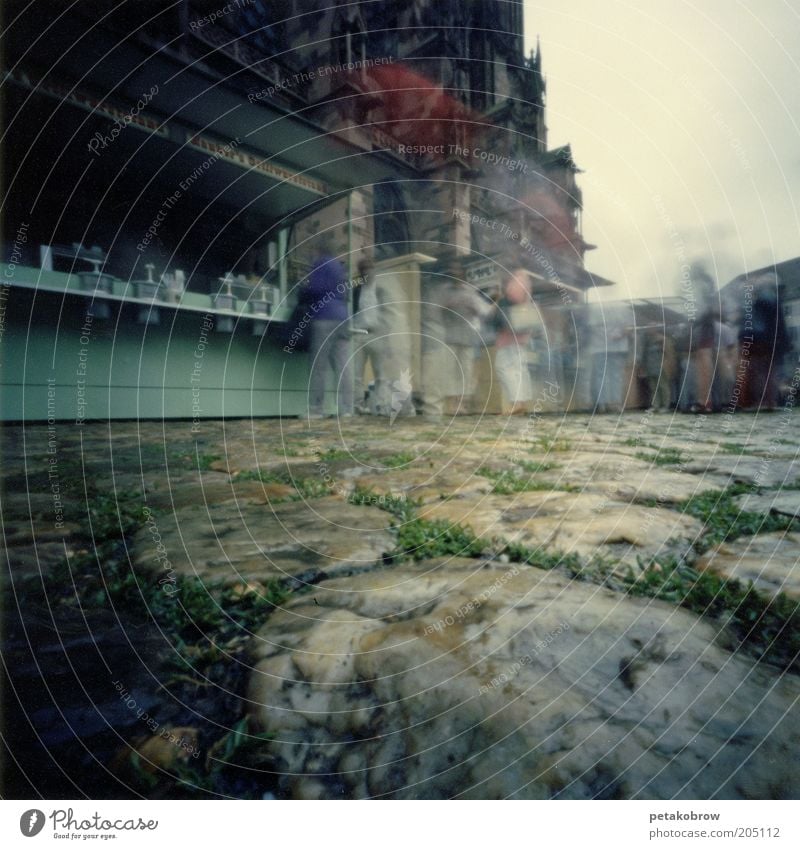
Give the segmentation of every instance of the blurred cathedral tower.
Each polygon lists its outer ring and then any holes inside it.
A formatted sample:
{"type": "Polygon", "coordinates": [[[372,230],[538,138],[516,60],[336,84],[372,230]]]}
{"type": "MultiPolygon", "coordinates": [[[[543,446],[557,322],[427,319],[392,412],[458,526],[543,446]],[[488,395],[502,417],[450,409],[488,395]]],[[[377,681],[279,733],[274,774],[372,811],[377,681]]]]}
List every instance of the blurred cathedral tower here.
{"type": "MultiPolygon", "coordinates": [[[[569,289],[579,301],[592,282],[583,270],[583,255],[588,248],[581,235],[581,195],[575,181],[577,170],[568,146],[548,152],[545,113],[546,84],[540,47],[524,56],[522,0],[407,0],[403,2],[341,2],[327,9],[325,2],[287,1],[274,4],[283,44],[292,45],[282,56],[290,84],[276,95],[333,131],[365,147],[389,152],[414,173],[357,192],[353,214],[357,238],[373,243],[376,259],[417,250],[436,257],[441,265],[466,271],[478,256],[527,266],[538,281],[544,301],[558,299],[569,289]],[[494,229],[471,222],[483,220],[498,222],[494,229]]],[[[318,217],[297,235],[310,236],[322,222],[318,217]]],[[[330,209],[325,217],[333,219],[343,211],[330,209]]]]}

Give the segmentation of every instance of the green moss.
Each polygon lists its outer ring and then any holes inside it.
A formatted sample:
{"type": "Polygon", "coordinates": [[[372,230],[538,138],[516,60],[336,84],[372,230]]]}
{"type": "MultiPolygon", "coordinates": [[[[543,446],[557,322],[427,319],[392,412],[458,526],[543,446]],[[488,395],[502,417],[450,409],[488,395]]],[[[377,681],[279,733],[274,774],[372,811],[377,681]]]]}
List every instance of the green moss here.
{"type": "Polygon", "coordinates": [[[737,443],[724,442],[719,444],[719,448],[722,452],[726,453],[730,453],[740,455],[745,451],[745,446],[737,443]]]}
{"type": "Polygon", "coordinates": [[[370,463],[374,462],[369,451],[363,446],[355,446],[348,449],[343,449],[332,447],[321,450],[318,446],[314,451],[315,456],[319,462],[328,463],[347,461],[365,463],[370,463]]]}
{"type": "Polygon", "coordinates": [[[209,470],[212,464],[221,460],[222,459],[220,455],[203,453],[196,456],[197,467],[201,470],[209,470]]]}
{"type": "Polygon", "coordinates": [[[182,465],[187,469],[197,469],[201,471],[206,471],[210,470],[212,464],[223,459],[220,455],[214,454],[195,452],[190,449],[183,451],[173,451],[170,456],[174,460],[181,461],[182,465]]]}
{"type": "Polygon", "coordinates": [[[572,444],[568,439],[556,437],[549,434],[541,434],[536,439],[538,449],[546,453],[553,452],[565,452],[572,450],[572,444]]]}
{"type": "Polygon", "coordinates": [[[91,495],[85,504],[87,523],[80,535],[86,540],[95,545],[100,545],[110,540],[117,540],[130,533],[145,521],[146,511],[138,494],[130,491],[120,491],[114,494],[103,493],[91,495]]]}
{"type": "Polygon", "coordinates": [[[333,462],[341,460],[349,460],[353,458],[349,451],[335,448],[329,448],[322,451],[316,451],[316,456],[323,462],[333,462]]]}

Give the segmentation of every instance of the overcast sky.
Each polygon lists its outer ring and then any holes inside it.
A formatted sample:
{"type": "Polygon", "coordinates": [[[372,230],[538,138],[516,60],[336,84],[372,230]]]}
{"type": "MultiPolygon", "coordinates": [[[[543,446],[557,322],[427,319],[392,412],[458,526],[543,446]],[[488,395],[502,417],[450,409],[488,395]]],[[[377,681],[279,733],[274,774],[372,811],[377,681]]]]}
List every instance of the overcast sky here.
{"type": "Polygon", "coordinates": [[[658,297],[678,294],[683,260],[706,259],[721,285],[739,273],[800,255],[800,58],[800,7],[792,0],[569,0],[525,0],[526,42],[531,47],[540,34],[544,69],[548,84],[547,115],[550,148],[571,142],[576,163],[587,172],[578,176],[584,195],[584,237],[599,248],[587,254],[587,268],[618,282],[604,297],[658,297]]]}

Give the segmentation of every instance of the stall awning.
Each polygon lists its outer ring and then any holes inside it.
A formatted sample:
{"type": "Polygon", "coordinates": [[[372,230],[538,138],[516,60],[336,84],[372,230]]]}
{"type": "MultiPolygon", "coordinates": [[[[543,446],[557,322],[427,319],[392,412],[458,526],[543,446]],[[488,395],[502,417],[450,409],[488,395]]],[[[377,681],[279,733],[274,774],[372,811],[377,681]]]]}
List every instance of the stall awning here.
{"type": "MultiPolygon", "coordinates": [[[[165,159],[164,178],[169,181],[179,179],[210,156],[215,156],[214,175],[203,176],[203,192],[210,192],[237,183],[245,197],[251,198],[251,209],[276,221],[314,202],[387,179],[416,175],[413,167],[379,151],[367,150],[311,121],[300,111],[290,111],[266,100],[251,102],[236,76],[223,81],[201,62],[189,63],[176,52],[165,49],[154,51],[146,44],[131,40],[119,41],[95,28],[92,39],[77,30],[73,33],[59,32],[59,38],[37,44],[34,67],[17,65],[6,80],[84,112],[87,126],[100,119],[105,125],[131,114],[132,105],[143,102],[145,93],[156,91],[114,143],[114,158],[130,144],[142,145],[146,133],[156,155],[165,159]],[[80,48],[61,52],[58,44],[79,42],[80,48]],[[47,67],[59,67],[58,77],[36,71],[47,67]]],[[[67,18],[62,26],[76,28],[75,21],[67,18]]]]}
{"type": "MultiPolygon", "coordinates": [[[[587,290],[597,286],[611,286],[615,283],[578,266],[559,261],[543,250],[535,248],[528,252],[532,257],[525,256],[521,263],[529,273],[533,295],[541,295],[567,291],[583,295],[587,290]]],[[[491,288],[501,285],[504,270],[508,265],[508,260],[499,255],[465,263],[466,280],[481,288],[491,288]]]]}

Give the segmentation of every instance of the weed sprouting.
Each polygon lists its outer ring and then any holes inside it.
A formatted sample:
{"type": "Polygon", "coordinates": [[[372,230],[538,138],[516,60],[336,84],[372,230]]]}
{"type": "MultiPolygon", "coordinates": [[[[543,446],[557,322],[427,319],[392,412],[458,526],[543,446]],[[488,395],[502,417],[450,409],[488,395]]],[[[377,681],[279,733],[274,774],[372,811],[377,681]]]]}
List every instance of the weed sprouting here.
{"type": "Polygon", "coordinates": [[[739,581],[696,569],[685,562],[671,558],[661,563],[655,562],[641,569],[638,575],[630,575],[628,593],[667,601],[684,607],[700,615],[725,619],[742,644],[755,652],[758,657],[788,668],[800,670],[800,604],[782,594],[771,598],[757,591],[752,584],[744,585],[739,581]]]}
{"type": "Polygon", "coordinates": [[[477,469],[477,474],[493,481],[492,493],[504,495],[508,495],[522,492],[549,491],[557,490],[566,491],[574,491],[578,488],[569,485],[559,485],[550,481],[536,480],[531,473],[528,477],[516,475],[509,471],[497,471],[484,467],[477,469]]]}
{"type": "Polygon", "coordinates": [[[289,495],[270,498],[270,503],[276,504],[286,501],[296,501],[327,496],[331,494],[332,486],[327,479],[311,477],[302,478],[294,476],[288,472],[272,472],[259,469],[254,470],[245,470],[238,473],[235,478],[238,481],[258,481],[264,484],[280,484],[294,488],[295,493],[289,495]]]}
{"type": "Polygon", "coordinates": [[[415,457],[414,455],[406,452],[398,452],[398,453],[381,458],[380,463],[389,468],[397,468],[409,465],[414,461],[415,457]]]}
{"type": "Polygon", "coordinates": [[[431,520],[415,518],[400,524],[397,529],[397,545],[391,556],[393,560],[403,560],[407,559],[420,560],[445,556],[480,557],[487,548],[487,544],[476,536],[470,528],[442,520],[431,520]]]}
{"type": "Polygon", "coordinates": [[[735,499],[741,495],[760,491],[757,486],[746,484],[735,484],[720,492],[707,492],[696,495],[677,505],[676,509],[703,522],[704,530],[695,548],[699,551],[703,551],[720,543],[744,536],[796,529],[799,523],[791,517],[772,514],[764,514],[744,510],[736,504],[735,499]]]}
{"type": "Polygon", "coordinates": [[[648,454],[644,452],[636,452],[634,456],[639,459],[649,462],[659,466],[668,465],[678,465],[684,462],[684,455],[678,450],[670,448],[659,448],[655,454],[648,454]]]}

